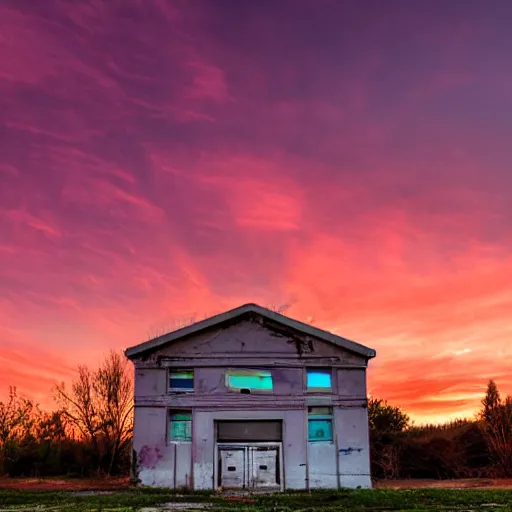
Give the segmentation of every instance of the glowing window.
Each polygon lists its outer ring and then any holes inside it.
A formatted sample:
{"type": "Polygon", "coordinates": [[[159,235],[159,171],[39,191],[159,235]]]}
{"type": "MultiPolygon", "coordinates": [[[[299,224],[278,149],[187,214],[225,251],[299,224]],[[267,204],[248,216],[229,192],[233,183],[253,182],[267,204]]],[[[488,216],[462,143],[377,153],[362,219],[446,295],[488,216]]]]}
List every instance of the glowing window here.
{"type": "Polygon", "coordinates": [[[191,412],[170,412],[170,441],[191,441],[192,437],[191,433],[192,431],[192,416],[191,412]]]}
{"type": "Polygon", "coordinates": [[[194,374],[193,370],[181,370],[177,371],[169,371],[169,392],[193,392],[194,388],[194,374]]]}
{"type": "Polygon", "coordinates": [[[315,369],[307,369],[307,387],[308,391],[329,391],[332,389],[331,374],[331,370],[315,369]]]}
{"type": "Polygon", "coordinates": [[[332,417],[332,408],[328,407],[308,407],[308,440],[311,442],[323,441],[332,442],[333,438],[332,417]]]}
{"type": "Polygon", "coordinates": [[[241,390],[272,391],[273,387],[272,375],[269,371],[255,370],[235,370],[226,372],[226,386],[231,389],[237,390],[241,390]]]}

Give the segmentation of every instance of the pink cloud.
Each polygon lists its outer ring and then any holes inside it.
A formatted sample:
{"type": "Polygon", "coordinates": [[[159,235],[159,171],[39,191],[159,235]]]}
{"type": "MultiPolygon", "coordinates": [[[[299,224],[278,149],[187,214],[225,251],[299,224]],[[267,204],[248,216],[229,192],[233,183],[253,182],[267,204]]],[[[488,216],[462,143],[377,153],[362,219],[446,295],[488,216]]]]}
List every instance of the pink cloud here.
{"type": "Polygon", "coordinates": [[[191,99],[202,99],[223,102],[229,99],[228,87],[222,70],[215,66],[198,61],[193,61],[188,63],[188,67],[192,70],[193,80],[192,84],[186,88],[185,97],[191,99]]]}
{"type": "Polygon", "coordinates": [[[229,9],[218,9],[207,2],[69,2],[49,0],[36,7],[24,2],[11,2],[0,8],[0,90],[4,115],[0,121],[0,288],[1,349],[5,371],[0,386],[15,384],[50,405],[49,390],[54,379],[71,379],[77,360],[94,366],[108,347],[123,348],[190,316],[200,317],[248,302],[292,304],[288,314],[377,348],[378,358],[370,363],[369,378],[371,392],[404,407],[421,421],[475,412],[486,380],[494,376],[505,393],[512,392],[510,373],[511,237],[509,122],[511,76],[507,69],[510,33],[504,17],[475,9],[459,10],[409,5],[398,11],[327,3],[325,9],[316,9],[314,2],[232,3],[229,9]]]}
{"type": "Polygon", "coordinates": [[[14,222],[17,222],[30,227],[47,235],[55,237],[60,237],[61,233],[58,229],[49,223],[31,214],[26,211],[18,210],[10,210],[3,213],[7,216],[14,222]]]}

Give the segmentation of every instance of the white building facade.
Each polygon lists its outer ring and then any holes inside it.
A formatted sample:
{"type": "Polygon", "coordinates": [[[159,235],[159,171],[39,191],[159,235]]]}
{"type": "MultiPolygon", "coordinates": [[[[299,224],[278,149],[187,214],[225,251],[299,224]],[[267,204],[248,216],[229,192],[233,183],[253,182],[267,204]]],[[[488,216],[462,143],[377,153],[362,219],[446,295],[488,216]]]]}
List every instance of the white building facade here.
{"type": "Polygon", "coordinates": [[[371,488],[366,385],[366,371],[369,359],[375,357],[374,350],[253,304],[248,304],[125,350],[135,367],[135,402],[133,468],[134,475],[145,485],[174,488],[208,489],[269,490],[357,487],[371,488]]]}

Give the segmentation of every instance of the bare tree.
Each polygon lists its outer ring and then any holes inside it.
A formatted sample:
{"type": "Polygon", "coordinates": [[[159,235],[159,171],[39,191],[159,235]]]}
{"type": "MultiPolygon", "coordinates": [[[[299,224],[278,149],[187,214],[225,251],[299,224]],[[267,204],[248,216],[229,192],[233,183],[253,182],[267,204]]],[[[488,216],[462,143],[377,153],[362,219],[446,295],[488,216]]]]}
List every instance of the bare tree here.
{"type": "Polygon", "coordinates": [[[265,308],[277,313],[282,314],[284,314],[290,307],[290,305],[285,303],[286,304],[278,304],[274,302],[269,303],[271,304],[267,304],[266,303],[265,308]]]}
{"type": "Polygon", "coordinates": [[[54,389],[56,399],[62,409],[65,416],[73,428],[79,432],[82,438],[90,443],[97,458],[98,471],[104,471],[111,474],[119,460],[120,455],[127,447],[130,441],[133,425],[133,380],[128,368],[128,362],[124,356],[117,352],[111,351],[98,369],[93,371],[85,366],[78,366],[78,378],[73,381],[69,392],[64,383],[57,385],[54,389]]]}
{"type": "Polygon", "coordinates": [[[382,470],[385,479],[396,479],[399,477],[400,467],[400,446],[397,444],[391,444],[383,446],[378,462],[378,464],[382,470]]]}
{"type": "Polygon", "coordinates": [[[58,384],[54,389],[55,397],[65,416],[70,422],[73,428],[79,432],[84,440],[92,442],[94,444],[97,440],[97,434],[99,430],[99,423],[97,411],[97,405],[93,395],[94,392],[93,387],[94,374],[87,366],[79,365],[77,378],[71,384],[71,389],[69,393],[64,383],[58,384]]]}
{"type": "Polygon", "coordinates": [[[108,357],[96,372],[93,387],[97,399],[99,403],[98,412],[102,432],[108,447],[109,459],[108,474],[110,474],[122,451],[129,444],[133,427],[133,381],[128,372],[127,362],[126,358],[117,352],[111,351],[108,357]]]}
{"type": "Polygon", "coordinates": [[[58,410],[50,412],[41,411],[37,406],[34,415],[32,437],[37,455],[34,459],[33,464],[33,468],[36,476],[41,476],[41,470],[45,471],[51,463],[50,460],[51,456],[59,453],[68,438],[66,430],[65,419],[61,411],[58,410]]]}
{"type": "Polygon", "coordinates": [[[0,474],[4,472],[7,468],[8,462],[16,456],[17,447],[21,439],[30,431],[34,406],[32,401],[26,398],[17,396],[16,387],[9,387],[9,398],[5,403],[0,401],[0,474]]]}
{"type": "Polygon", "coordinates": [[[202,313],[204,315],[198,315],[194,313],[188,317],[176,318],[166,321],[162,324],[158,326],[153,326],[147,330],[147,336],[148,340],[153,339],[166,334],[189,326],[195,323],[206,319],[215,314],[202,313]]]}

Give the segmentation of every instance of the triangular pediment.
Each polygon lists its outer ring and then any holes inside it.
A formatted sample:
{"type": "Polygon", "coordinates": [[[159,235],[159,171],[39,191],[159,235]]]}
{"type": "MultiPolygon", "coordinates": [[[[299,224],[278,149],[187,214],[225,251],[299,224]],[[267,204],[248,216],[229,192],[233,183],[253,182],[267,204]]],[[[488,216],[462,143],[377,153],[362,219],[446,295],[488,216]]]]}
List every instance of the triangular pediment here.
{"type": "Polygon", "coordinates": [[[287,353],[328,355],[351,354],[367,360],[375,356],[375,350],[352,341],[301,322],[254,304],[248,304],[206,319],[127,349],[124,353],[131,359],[142,358],[154,353],[169,354],[199,353],[208,354],[227,354],[235,352],[272,353],[287,353]]]}

